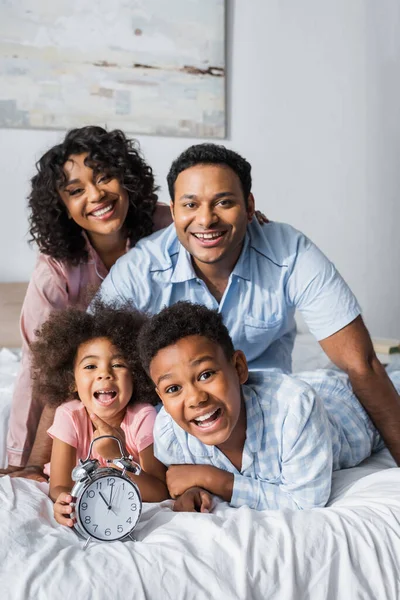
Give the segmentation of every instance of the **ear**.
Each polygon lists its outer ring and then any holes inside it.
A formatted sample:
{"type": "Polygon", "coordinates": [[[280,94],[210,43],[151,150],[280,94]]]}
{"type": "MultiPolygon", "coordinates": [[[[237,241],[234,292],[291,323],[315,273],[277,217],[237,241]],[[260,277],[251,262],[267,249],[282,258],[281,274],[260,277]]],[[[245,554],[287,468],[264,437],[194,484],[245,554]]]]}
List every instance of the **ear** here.
{"type": "Polygon", "coordinates": [[[246,358],[244,354],[241,350],[234,351],[233,359],[233,363],[239,379],[239,383],[242,384],[246,383],[248,376],[248,367],[246,358]]]}
{"type": "Polygon", "coordinates": [[[248,222],[251,222],[253,218],[255,211],[255,201],[254,197],[252,193],[250,193],[247,200],[247,208],[248,222]]]}
{"type": "Polygon", "coordinates": [[[174,202],[172,201],[170,201],[170,208],[171,214],[173,221],[175,220],[174,217],[174,202]]]}
{"type": "Polygon", "coordinates": [[[162,403],[162,398],[158,388],[156,387],[155,386],[155,390],[157,394],[161,401],[162,403]]]}

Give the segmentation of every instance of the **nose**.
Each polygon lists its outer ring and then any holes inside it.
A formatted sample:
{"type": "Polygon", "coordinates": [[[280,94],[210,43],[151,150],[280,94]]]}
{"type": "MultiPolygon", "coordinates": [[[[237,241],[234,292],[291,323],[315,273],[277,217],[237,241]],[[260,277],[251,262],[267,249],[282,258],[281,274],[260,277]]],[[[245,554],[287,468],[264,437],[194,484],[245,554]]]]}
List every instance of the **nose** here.
{"type": "Polygon", "coordinates": [[[205,229],[209,228],[213,224],[215,224],[218,220],[218,216],[213,206],[207,205],[201,205],[198,209],[196,215],[196,222],[200,225],[205,229]]]}
{"type": "Polygon", "coordinates": [[[90,202],[93,203],[97,203],[101,201],[103,199],[104,195],[104,190],[100,189],[96,184],[92,183],[91,183],[88,188],[88,197],[90,202]]]}
{"type": "Polygon", "coordinates": [[[111,367],[105,366],[103,367],[99,367],[97,372],[96,377],[99,380],[109,380],[113,378],[113,373],[111,367]]]}
{"type": "Polygon", "coordinates": [[[189,390],[188,390],[186,398],[186,406],[189,408],[196,408],[200,406],[208,401],[208,394],[203,390],[194,385],[193,384],[189,390]]]}

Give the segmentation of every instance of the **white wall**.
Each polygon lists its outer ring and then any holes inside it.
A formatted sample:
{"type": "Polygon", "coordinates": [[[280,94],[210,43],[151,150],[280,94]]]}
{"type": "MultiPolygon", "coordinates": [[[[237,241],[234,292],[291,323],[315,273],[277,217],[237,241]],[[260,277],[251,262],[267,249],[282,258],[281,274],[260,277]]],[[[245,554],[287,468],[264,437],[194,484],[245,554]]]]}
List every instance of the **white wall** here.
{"type": "MultiPolygon", "coordinates": [[[[229,139],[226,144],[242,153],[253,164],[254,190],[257,203],[272,219],[289,222],[309,235],[336,264],[359,298],[367,324],[374,335],[400,336],[400,235],[400,210],[397,198],[400,181],[399,157],[400,135],[400,3],[395,0],[261,0],[228,0],[228,93],[229,139]]],[[[35,160],[63,135],[56,132],[1,130],[0,135],[0,168],[2,218],[0,222],[0,281],[27,280],[33,267],[34,254],[26,245],[25,201],[35,160]]],[[[143,137],[139,141],[163,188],[160,199],[167,200],[165,177],[172,159],[196,139],[143,137]]]]}

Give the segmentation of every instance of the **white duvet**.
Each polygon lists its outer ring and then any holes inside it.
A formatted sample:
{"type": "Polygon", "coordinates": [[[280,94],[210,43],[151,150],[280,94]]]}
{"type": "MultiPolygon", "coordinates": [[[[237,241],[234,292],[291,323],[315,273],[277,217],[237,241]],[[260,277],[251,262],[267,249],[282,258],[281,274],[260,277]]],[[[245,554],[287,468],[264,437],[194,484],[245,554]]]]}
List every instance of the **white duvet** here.
{"type": "MultiPolygon", "coordinates": [[[[47,496],[47,484],[6,477],[0,479],[0,600],[129,600],[181,600],[270,600],[400,600],[400,469],[396,468],[388,452],[382,451],[355,468],[335,473],[329,507],[307,511],[254,511],[245,507],[234,509],[222,502],[215,505],[212,514],[176,514],[171,511],[171,500],[158,505],[145,504],[142,518],[135,532],[138,542],[90,543],[86,550],[73,531],[56,524],[53,517],[52,503],[47,496]]],[[[13,382],[18,364],[14,356],[4,349],[0,354],[0,463],[5,457],[5,434],[13,382]]],[[[304,361],[297,364],[298,369],[326,366],[326,358],[315,344],[310,344],[299,335],[298,354],[304,361]]]]}
{"type": "Polygon", "coordinates": [[[55,523],[52,514],[52,503],[46,495],[48,485],[6,477],[0,480],[0,587],[2,600],[152,599],[195,600],[225,599],[262,600],[272,599],[353,600],[357,599],[396,600],[400,599],[400,468],[389,468],[394,464],[387,452],[383,451],[357,468],[336,473],[330,507],[305,511],[254,511],[245,507],[234,509],[223,503],[218,503],[211,514],[178,514],[171,511],[171,500],[158,505],[145,504],[142,518],[136,531],[137,542],[90,543],[86,550],[74,532],[55,523]]]}

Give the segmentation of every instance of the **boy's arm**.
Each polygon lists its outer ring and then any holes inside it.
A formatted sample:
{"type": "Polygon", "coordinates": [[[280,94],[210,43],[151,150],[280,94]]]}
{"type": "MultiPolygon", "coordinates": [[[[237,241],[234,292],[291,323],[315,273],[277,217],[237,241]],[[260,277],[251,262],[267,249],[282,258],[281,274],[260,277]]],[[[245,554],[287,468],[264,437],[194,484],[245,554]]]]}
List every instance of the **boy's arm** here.
{"type": "Polygon", "coordinates": [[[322,403],[313,390],[310,388],[288,401],[289,410],[284,422],[282,433],[282,464],[280,480],[274,483],[262,478],[268,476],[268,465],[265,465],[265,474],[261,463],[259,473],[253,478],[237,473],[232,473],[207,465],[172,465],[167,472],[167,484],[172,497],[177,497],[193,486],[199,486],[220,497],[235,507],[245,505],[258,510],[287,508],[296,510],[325,505],[330,496],[332,473],[332,445],[330,428],[327,416],[322,403]]]}

